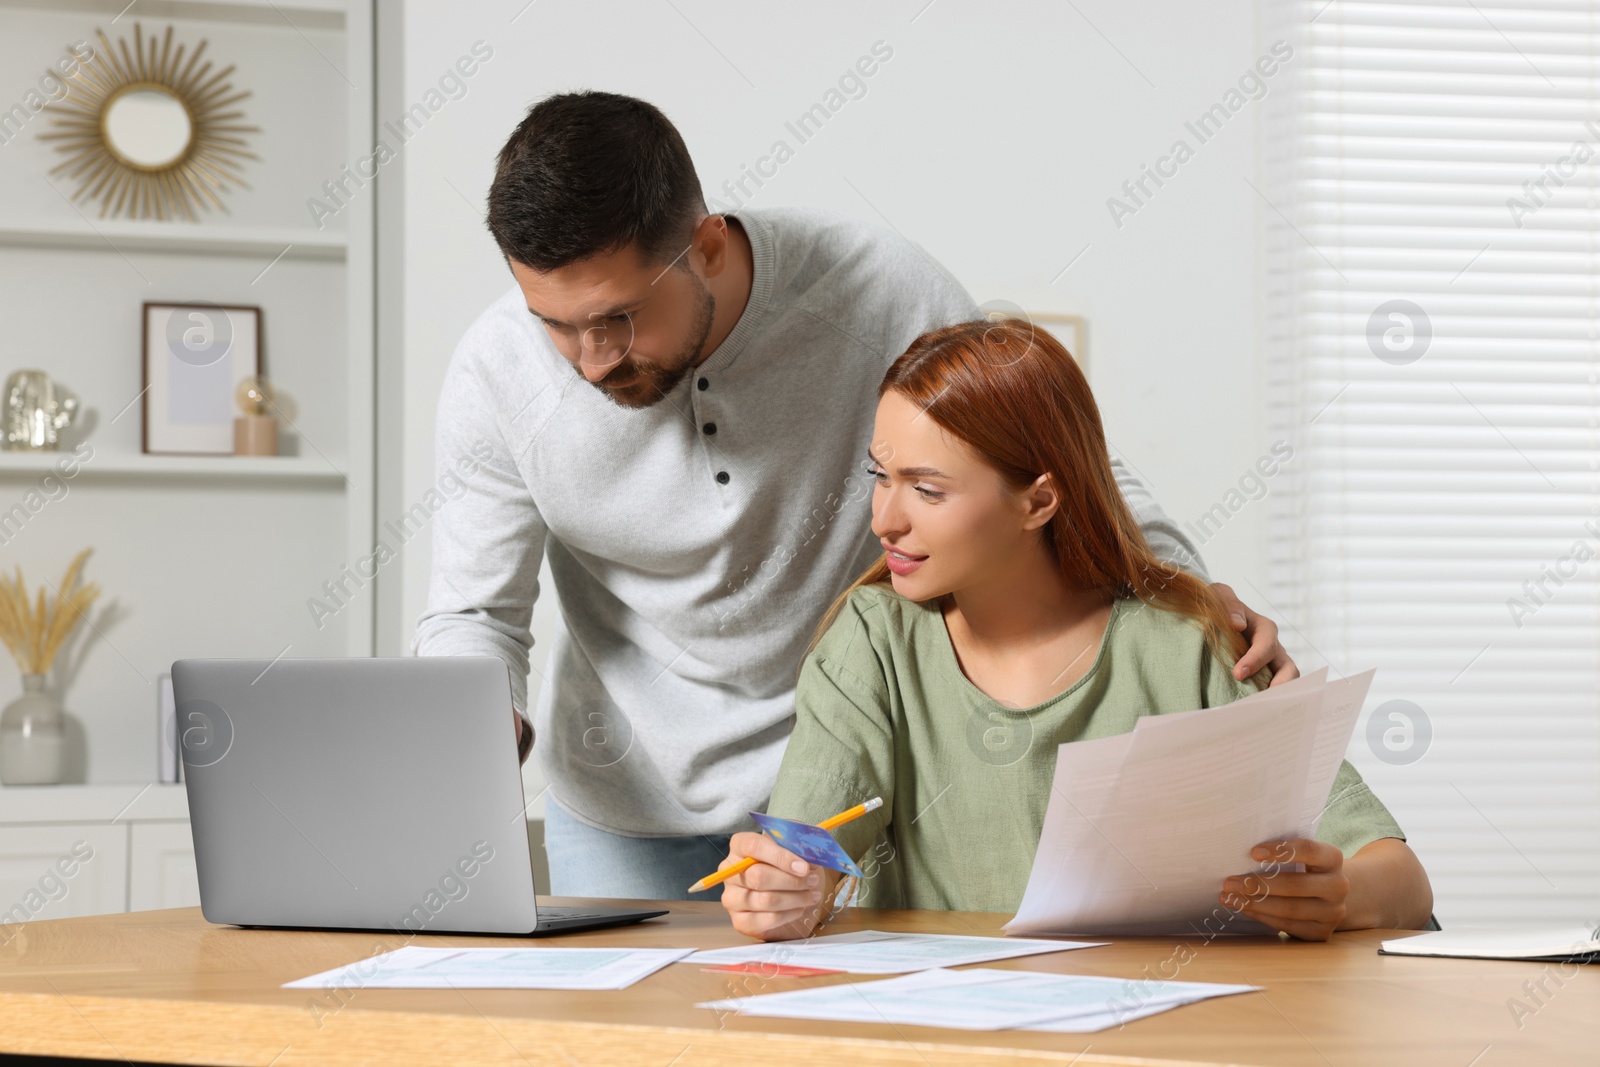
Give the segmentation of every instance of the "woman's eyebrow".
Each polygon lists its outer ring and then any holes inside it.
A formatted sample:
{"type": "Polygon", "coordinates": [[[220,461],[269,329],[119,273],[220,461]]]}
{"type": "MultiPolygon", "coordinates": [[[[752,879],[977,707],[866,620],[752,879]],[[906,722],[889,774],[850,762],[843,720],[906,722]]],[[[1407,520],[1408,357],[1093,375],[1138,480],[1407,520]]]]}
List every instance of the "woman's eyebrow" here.
{"type": "MultiPolygon", "coordinates": [[[[922,466],[924,467],[902,467],[896,469],[896,473],[903,477],[928,477],[949,478],[948,474],[935,468],[922,466]]],[[[883,466],[872,454],[869,448],[867,455],[869,461],[878,466],[883,466]]]]}

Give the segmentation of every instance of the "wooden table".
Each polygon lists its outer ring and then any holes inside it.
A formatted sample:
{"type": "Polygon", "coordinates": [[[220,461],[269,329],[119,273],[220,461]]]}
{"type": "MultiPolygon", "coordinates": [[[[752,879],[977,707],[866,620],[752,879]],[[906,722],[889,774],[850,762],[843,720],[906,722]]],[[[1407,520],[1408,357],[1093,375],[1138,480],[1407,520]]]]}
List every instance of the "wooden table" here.
{"type": "MultiPolygon", "coordinates": [[[[981,1033],[928,1028],[743,1018],[693,1007],[709,999],[867,977],[779,979],[704,972],[692,965],[674,965],[624,991],[288,990],[280,985],[405,943],[399,935],[248,930],[207,924],[197,907],[29,923],[0,952],[0,1051],[121,1060],[219,1064],[487,1064],[607,1067],[612,1064],[870,1067],[893,1064],[951,1067],[1013,1060],[1081,1065],[1211,1063],[1271,1065],[1497,1067],[1514,1064],[1600,1064],[1600,967],[1378,956],[1376,944],[1394,931],[1339,934],[1328,944],[1262,938],[1119,939],[1107,946],[985,965],[1038,971],[1256,984],[1265,990],[1191,1005],[1099,1033],[1076,1035],[1008,1031],[981,1033]],[[1514,1018],[1513,998],[1533,1011],[1514,1018]]],[[[494,938],[420,937],[412,943],[430,945],[582,945],[715,947],[741,943],[716,903],[672,903],[670,918],[643,925],[536,941],[494,938]]],[[[1005,915],[856,910],[829,924],[830,932],[866,929],[996,935],[1005,915]]]]}

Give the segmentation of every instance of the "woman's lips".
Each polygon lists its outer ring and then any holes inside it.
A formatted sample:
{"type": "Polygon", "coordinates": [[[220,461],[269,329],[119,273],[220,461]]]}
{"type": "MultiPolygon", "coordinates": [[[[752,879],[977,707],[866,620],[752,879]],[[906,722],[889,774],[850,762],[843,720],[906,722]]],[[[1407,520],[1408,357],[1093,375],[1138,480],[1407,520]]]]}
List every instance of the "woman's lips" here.
{"type": "Polygon", "coordinates": [[[915,555],[898,550],[880,541],[885,552],[886,565],[894,575],[905,576],[912,574],[921,567],[929,556],[923,555],[915,555]]]}

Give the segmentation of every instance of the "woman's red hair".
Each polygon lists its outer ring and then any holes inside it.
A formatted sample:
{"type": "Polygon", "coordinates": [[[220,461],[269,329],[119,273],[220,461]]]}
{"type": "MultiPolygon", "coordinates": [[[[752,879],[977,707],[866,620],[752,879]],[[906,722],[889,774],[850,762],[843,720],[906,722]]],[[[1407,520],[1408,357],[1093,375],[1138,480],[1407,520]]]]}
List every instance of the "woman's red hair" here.
{"type": "MultiPolygon", "coordinates": [[[[890,367],[879,388],[879,397],[891,389],[919,407],[933,422],[967,445],[1013,489],[1022,490],[1043,474],[1051,474],[1062,505],[1041,532],[1065,579],[1076,588],[1097,590],[1111,597],[1134,596],[1155,607],[1189,616],[1202,625],[1209,647],[1226,666],[1244,652],[1247,644],[1231,624],[1222,602],[1207,583],[1154,555],[1116,484],[1098,409],[1082,370],[1056,337],[1024,320],[967,321],[923,334],[890,367]]],[[[832,604],[817,634],[826,631],[856,587],[889,581],[887,562],[881,557],[832,604]]]]}

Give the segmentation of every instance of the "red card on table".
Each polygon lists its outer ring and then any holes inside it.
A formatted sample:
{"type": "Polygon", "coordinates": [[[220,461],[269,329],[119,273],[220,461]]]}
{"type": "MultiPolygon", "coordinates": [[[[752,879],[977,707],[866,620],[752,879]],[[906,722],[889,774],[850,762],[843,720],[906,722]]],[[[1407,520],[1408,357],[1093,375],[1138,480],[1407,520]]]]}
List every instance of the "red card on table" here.
{"type": "Polygon", "coordinates": [[[770,962],[749,961],[735,964],[707,966],[700,968],[706,972],[718,972],[752,974],[768,977],[807,977],[848,973],[840,970],[778,964],[770,962]]]}

